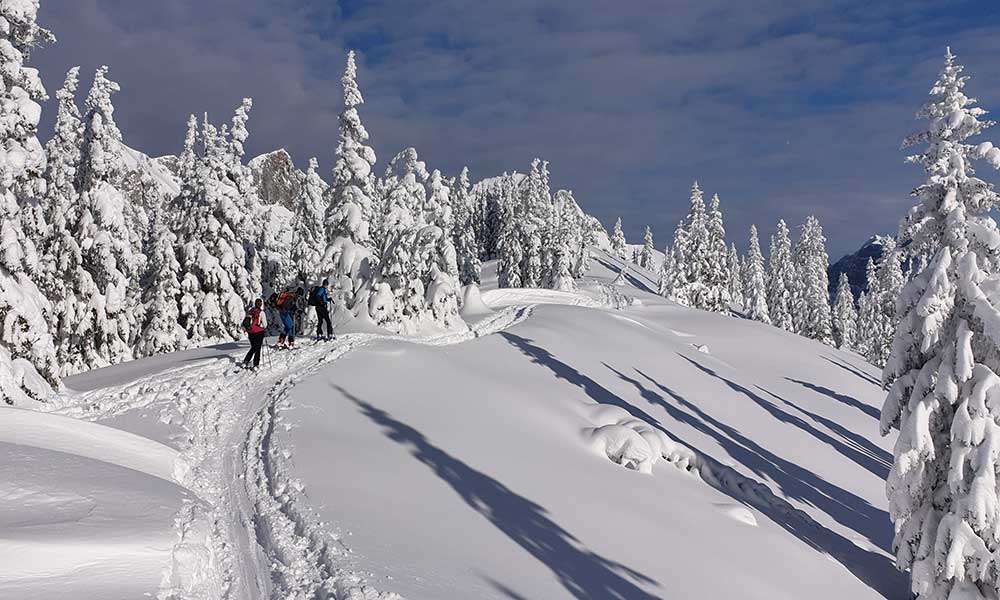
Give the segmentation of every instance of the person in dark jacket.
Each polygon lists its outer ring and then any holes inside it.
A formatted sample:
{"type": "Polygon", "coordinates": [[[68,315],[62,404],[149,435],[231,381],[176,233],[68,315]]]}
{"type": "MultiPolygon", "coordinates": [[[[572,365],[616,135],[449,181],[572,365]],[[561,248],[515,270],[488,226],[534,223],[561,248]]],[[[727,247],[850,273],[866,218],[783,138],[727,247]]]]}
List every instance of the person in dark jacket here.
{"type": "Polygon", "coordinates": [[[321,286],[316,290],[316,304],[317,324],[316,339],[333,339],[334,335],[328,307],[329,300],[328,296],[327,287],[329,283],[328,279],[324,279],[321,286]],[[327,334],[325,338],[323,335],[323,326],[325,322],[327,334]]]}
{"type": "Polygon", "coordinates": [[[247,315],[249,319],[249,325],[247,328],[248,335],[251,346],[243,361],[243,366],[255,369],[259,366],[261,355],[261,350],[264,339],[267,326],[266,316],[263,310],[263,300],[259,298],[255,300],[253,307],[248,308],[247,315]]]}

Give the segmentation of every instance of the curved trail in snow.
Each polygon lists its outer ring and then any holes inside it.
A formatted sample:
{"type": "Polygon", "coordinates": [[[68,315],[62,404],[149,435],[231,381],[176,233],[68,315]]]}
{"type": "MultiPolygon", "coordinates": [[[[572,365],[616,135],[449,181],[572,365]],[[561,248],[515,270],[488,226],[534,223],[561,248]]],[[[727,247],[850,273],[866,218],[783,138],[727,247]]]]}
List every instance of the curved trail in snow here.
{"type": "Polygon", "coordinates": [[[529,318],[534,306],[514,305],[496,311],[462,332],[415,338],[385,334],[344,334],[336,342],[311,345],[289,352],[267,352],[257,373],[239,370],[232,358],[204,360],[140,378],[124,385],[68,395],[53,411],[86,420],[106,419],[136,409],[160,409],[160,421],[180,424],[186,438],[178,442],[179,454],[172,467],[174,478],[200,500],[185,503],[175,520],[176,541],[157,596],[159,600],[212,600],[246,598],[390,600],[399,596],[381,594],[365,586],[363,578],[338,566],[345,550],[310,516],[298,482],[288,479],[284,468],[291,452],[273,445],[273,434],[292,387],[349,352],[384,339],[431,345],[452,345],[501,331],[529,318]]]}

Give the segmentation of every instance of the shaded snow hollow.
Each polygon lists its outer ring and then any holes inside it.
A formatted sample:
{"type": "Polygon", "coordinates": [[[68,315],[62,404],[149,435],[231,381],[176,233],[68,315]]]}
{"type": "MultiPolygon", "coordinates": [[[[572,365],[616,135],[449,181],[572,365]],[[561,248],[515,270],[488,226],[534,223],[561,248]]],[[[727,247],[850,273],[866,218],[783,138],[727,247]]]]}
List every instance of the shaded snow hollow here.
{"type": "Polygon", "coordinates": [[[481,296],[468,292],[470,332],[409,340],[370,333],[344,335],[334,344],[271,355],[256,376],[234,371],[230,361],[244,350],[239,343],[179,353],[79,375],[60,412],[0,430],[0,443],[14,449],[0,479],[0,561],[0,597],[54,598],[79,589],[79,598],[298,597],[450,599],[906,598],[907,586],[888,555],[891,531],[882,484],[891,458],[889,442],[877,437],[878,375],[858,357],[754,322],[682,308],[653,295],[655,274],[631,267],[624,286],[609,289],[622,264],[601,253],[578,292],[497,290],[488,275],[481,296]],[[99,536],[112,571],[85,570],[92,549],[80,541],[99,536]],[[59,448],[39,441],[39,431],[71,424],[59,448]],[[39,556],[17,550],[32,547],[55,553],[57,569],[38,569],[39,556]],[[94,421],[75,430],[69,417],[94,421]],[[130,452],[145,455],[138,463],[123,459],[130,452]]]}

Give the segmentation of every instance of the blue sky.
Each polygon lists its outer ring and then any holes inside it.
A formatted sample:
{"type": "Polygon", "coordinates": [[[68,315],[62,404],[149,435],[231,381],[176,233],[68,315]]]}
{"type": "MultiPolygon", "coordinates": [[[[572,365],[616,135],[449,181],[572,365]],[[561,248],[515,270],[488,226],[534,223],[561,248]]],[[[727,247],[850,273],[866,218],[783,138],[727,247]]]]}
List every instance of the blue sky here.
{"type": "MultiPolygon", "coordinates": [[[[923,178],[919,167],[904,164],[899,141],[918,126],[912,116],[925,98],[949,43],[973,79],[968,88],[986,109],[1000,111],[1000,2],[690,1],[457,2],[286,0],[43,0],[38,19],[60,39],[31,57],[52,93],[73,64],[90,73],[102,63],[122,86],[114,113],[128,144],[154,155],[178,151],[187,114],[207,111],[215,120],[226,120],[244,95],[254,97],[248,152],[253,155],[284,146],[300,166],[316,155],[325,175],[332,164],[341,99],[339,82],[347,47],[359,51],[359,81],[367,102],[361,112],[382,165],[397,151],[413,145],[430,167],[454,174],[467,164],[475,179],[526,167],[535,155],[550,160],[553,186],[572,189],[584,208],[609,225],[621,215],[629,240],[638,242],[647,223],[661,248],[686,210],[692,180],[721,197],[729,237],[743,249],[751,222],[767,236],[782,217],[795,229],[808,214],[816,214],[824,225],[832,258],[858,247],[872,232],[890,233],[911,203],[908,193],[923,178]]],[[[55,115],[51,100],[42,119],[48,125],[55,115]]],[[[1000,174],[981,172],[988,181],[1000,182],[1000,174]]]]}

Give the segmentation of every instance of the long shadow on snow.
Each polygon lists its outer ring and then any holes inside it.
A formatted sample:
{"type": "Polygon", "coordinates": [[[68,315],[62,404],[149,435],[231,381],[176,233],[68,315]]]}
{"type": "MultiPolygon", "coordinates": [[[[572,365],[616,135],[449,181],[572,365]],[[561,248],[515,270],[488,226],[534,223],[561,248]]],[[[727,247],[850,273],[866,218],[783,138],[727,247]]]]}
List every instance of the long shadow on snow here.
{"type": "Polygon", "coordinates": [[[785,377],[786,380],[800,385],[815,392],[829,397],[848,406],[855,408],[878,421],[880,418],[880,411],[874,407],[863,403],[855,398],[837,392],[826,387],[793,378],[785,377]]]}
{"type": "MultiPolygon", "coordinates": [[[[637,277],[626,271],[625,278],[628,282],[638,289],[651,293],[658,293],[646,283],[639,280],[637,277]]],[[[596,262],[598,262],[607,268],[612,271],[620,271],[622,267],[614,265],[599,257],[596,262]]]]}
{"type": "MultiPolygon", "coordinates": [[[[702,474],[702,479],[713,488],[737,501],[751,506],[809,546],[834,558],[865,584],[889,600],[907,598],[907,580],[884,555],[863,549],[838,533],[823,526],[806,513],[771,492],[765,485],[726,466],[710,456],[697,451],[694,446],[666,429],[660,421],[643,410],[622,399],[529,339],[507,332],[500,332],[502,336],[534,362],[552,371],[555,376],[581,388],[596,403],[617,406],[657,428],[674,441],[694,451],[710,472],[702,474]]],[[[636,380],[608,367],[624,380],[634,385],[646,401],[665,410],[675,420],[686,423],[715,440],[735,459],[739,460],[759,475],[765,474],[781,484],[783,491],[798,490],[806,502],[823,504],[848,521],[854,509],[835,500],[836,496],[856,498],[855,505],[872,514],[866,520],[870,522],[880,518],[888,530],[888,516],[856,496],[822,480],[812,473],[779,458],[750,441],[736,430],[710,417],[685,399],[638,370],[639,374],[694,413],[690,414],[671,404],[636,380]],[[802,482],[798,477],[805,477],[812,485],[802,482]]],[[[881,531],[868,539],[885,537],[881,531]]]]}
{"type": "Polygon", "coordinates": [[[893,460],[891,453],[874,444],[871,440],[848,429],[842,425],[832,420],[802,408],[790,402],[768,390],[760,386],[754,386],[759,390],[767,394],[788,406],[806,415],[815,422],[828,428],[839,436],[848,444],[883,464],[886,471],[890,468],[893,460]]]}
{"type": "MultiPolygon", "coordinates": [[[[889,466],[885,459],[884,451],[868,442],[866,448],[862,450],[855,445],[861,438],[852,440],[852,443],[845,443],[818,429],[801,418],[788,413],[773,403],[743,386],[723,376],[714,370],[686,356],[678,355],[706,374],[723,382],[729,388],[747,397],[777,420],[792,425],[834,449],[874,475],[884,480],[888,477],[889,466]]],[[[766,390],[762,390],[789,406],[804,413],[807,412],[766,390]]],[[[818,415],[807,413],[814,420],[818,419],[818,415]]],[[[843,427],[839,429],[846,431],[843,427]]]]}
{"type": "Polygon", "coordinates": [[[840,368],[851,373],[867,382],[879,387],[882,387],[881,382],[876,378],[845,362],[844,361],[826,356],[822,356],[823,359],[840,368]]]}
{"type": "Polygon", "coordinates": [[[395,419],[388,413],[363,401],[339,386],[334,386],[342,395],[354,402],[369,419],[384,428],[387,437],[407,448],[414,457],[430,469],[456,492],[465,502],[526,551],[549,568],[573,597],[583,600],[653,600],[660,598],[647,592],[639,586],[659,585],[656,581],[621,564],[603,557],[586,549],[579,540],[551,519],[544,508],[513,491],[500,482],[473,468],[434,445],[417,430],[395,419]]]}

